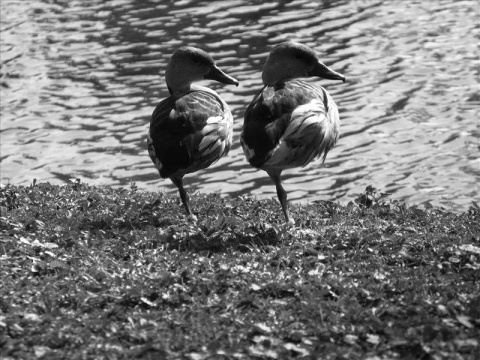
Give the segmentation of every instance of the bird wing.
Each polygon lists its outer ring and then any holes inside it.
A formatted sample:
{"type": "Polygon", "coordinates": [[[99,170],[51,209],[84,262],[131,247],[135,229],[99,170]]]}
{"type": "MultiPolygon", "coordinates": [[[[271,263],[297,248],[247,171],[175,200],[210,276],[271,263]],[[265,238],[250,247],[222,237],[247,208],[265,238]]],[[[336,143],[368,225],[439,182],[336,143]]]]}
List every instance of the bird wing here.
{"type": "Polygon", "coordinates": [[[321,87],[317,85],[298,80],[294,80],[286,83],[276,88],[268,87],[263,89],[246,110],[244,126],[241,138],[242,147],[251,165],[260,168],[286,168],[304,166],[317,156],[325,156],[338,139],[339,133],[339,120],[337,107],[328,93],[321,87]]]}
{"type": "Polygon", "coordinates": [[[222,101],[216,93],[207,89],[192,91],[177,99],[170,97],[159,103],[152,115],[148,140],[149,153],[152,160],[164,178],[179,174],[184,174],[197,171],[206,168],[223,156],[227,154],[232,142],[232,133],[233,119],[226,103],[222,101]]]}

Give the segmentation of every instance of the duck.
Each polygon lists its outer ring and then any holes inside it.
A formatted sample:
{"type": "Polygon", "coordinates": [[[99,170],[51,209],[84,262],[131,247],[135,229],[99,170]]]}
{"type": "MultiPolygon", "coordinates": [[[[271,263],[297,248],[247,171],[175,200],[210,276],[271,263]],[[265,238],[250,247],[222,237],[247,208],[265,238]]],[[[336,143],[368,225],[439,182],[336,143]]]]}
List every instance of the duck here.
{"type": "Polygon", "coordinates": [[[165,80],[170,95],[161,101],[155,108],[152,114],[147,139],[147,146],[149,155],[161,178],[169,178],[178,189],[181,201],[188,217],[194,220],[198,219],[191,211],[188,195],[184,187],[183,179],[185,175],[206,169],[228,153],[232,145],[233,129],[233,116],[226,102],[213,90],[194,83],[207,79],[238,86],[239,82],[219,68],[210,54],[200,48],[189,46],[182,46],[174,51],[167,64],[165,74],[165,80]]]}
{"type": "Polygon", "coordinates": [[[262,74],[263,87],[254,97],[245,110],[243,127],[240,136],[240,141],[244,154],[251,166],[266,171],[275,185],[278,198],[287,224],[295,224],[289,213],[286,192],[282,184],[281,174],[283,170],[305,166],[317,158],[322,158],[323,164],[328,153],[337,142],[340,134],[340,125],[338,108],[331,96],[324,88],[313,81],[309,81],[305,78],[320,78],[345,81],[345,76],[331,69],[321,62],[317,54],[312,48],[298,42],[288,41],[276,45],[269,54],[264,64],[262,74]]]}

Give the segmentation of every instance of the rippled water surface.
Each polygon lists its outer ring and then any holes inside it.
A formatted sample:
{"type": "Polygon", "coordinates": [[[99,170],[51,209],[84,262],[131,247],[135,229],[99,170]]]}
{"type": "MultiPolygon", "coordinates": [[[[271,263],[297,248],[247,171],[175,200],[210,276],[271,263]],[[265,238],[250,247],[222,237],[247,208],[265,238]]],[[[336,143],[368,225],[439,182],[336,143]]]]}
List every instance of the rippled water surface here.
{"type": "Polygon", "coordinates": [[[60,184],[75,176],[94,185],[128,186],[133,181],[142,189],[175,191],[170,181],[160,179],[147,154],[145,140],[151,113],[158,102],[168,95],[163,76],[166,63],[173,50],[182,45],[198,46],[210,52],[220,67],[240,81],[239,88],[211,82],[203,83],[213,88],[229,103],[235,118],[234,146],[229,155],[207,170],[185,177],[189,191],[213,192],[221,190],[222,194],[275,196],[275,190],[265,172],[252,169],[245,160],[238,141],[245,107],[261,86],[261,69],[267,54],[276,43],[289,39],[300,41],[314,48],[326,64],[347,77],[346,84],[325,80],[320,83],[332,94],[340,109],[342,133],[339,143],[330,153],[324,165],[317,161],[304,168],[283,172],[290,199],[308,201],[320,199],[348,202],[370,184],[392,193],[391,197],[418,204],[426,201],[458,211],[465,210],[472,199],[479,199],[480,161],[479,120],[480,98],[479,78],[480,74],[479,47],[480,34],[478,1],[350,0],[298,1],[140,1],[130,0],[48,1],[2,0],[1,6],[1,183],[29,184],[33,178],[60,184]]]}

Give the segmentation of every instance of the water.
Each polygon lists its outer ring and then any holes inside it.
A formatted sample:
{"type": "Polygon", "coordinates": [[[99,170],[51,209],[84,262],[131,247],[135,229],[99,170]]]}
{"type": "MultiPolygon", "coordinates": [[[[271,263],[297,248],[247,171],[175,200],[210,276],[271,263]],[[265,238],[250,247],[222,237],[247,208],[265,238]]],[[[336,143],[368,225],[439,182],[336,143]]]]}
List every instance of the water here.
{"type": "Polygon", "coordinates": [[[241,82],[238,88],[210,82],[203,83],[215,89],[229,104],[235,117],[234,145],[229,155],[207,170],[185,177],[189,191],[273,197],[276,191],[266,173],[251,168],[245,160],[239,144],[244,109],[261,86],[261,69],[265,58],[274,44],[289,39],[300,41],[316,49],[325,63],[347,77],[347,82],[321,81],[336,101],[340,109],[342,134],[338,145],[332,150],[323,166],[317,161],[304,168],[284,172],[285,184],[291,200],[313,201],[317,199],[336,200],[345,203],[355,198],[369,183],[391,193],[390,198],[405,200],[412,205],[428,201],[455,211],[466,210],[471,200],[479,200],[480,158],[480,135],[479,120],[480,98],[479,75],[480,6],[477,0],[460,1],[366,0],[282,1],[200,1],[68,0],[48,1],[2,0],[1,8],[1,182],[27,185],[34,179],[60,184],[75,176],[93,185],[127,186],[134,181],[140,189],[176,191],[170,180],[160,180],[147,154],[145,138],[151,113],[158,102],[168,94],[163,78],[165,66],[171,53],[181,45],[199,46],[211,53],[221,68],[241,82]]]}

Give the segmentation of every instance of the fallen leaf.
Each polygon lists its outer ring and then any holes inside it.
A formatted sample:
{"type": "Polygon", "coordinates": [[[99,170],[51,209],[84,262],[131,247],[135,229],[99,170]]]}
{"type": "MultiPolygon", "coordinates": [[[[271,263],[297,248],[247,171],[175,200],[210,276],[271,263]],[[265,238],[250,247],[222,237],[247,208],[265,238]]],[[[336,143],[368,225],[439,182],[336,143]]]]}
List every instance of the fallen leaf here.
{"type": "Polygon", "coordinates": [[[256,291],[262,290],[261,289],[261,287],[259,285],[255,284],[251,284],[250,287],[251,290],[256,291]]]}
{"type": "Polygon", "coordinates": [[[367,338],[366,341],[372,344],[377,345],[380,343],[380,339],[378,335],[372,334],[367,334],[367,338]]]}
{"type": "Polygon", "coordinates": [[[312,270],[308,271],[308,275],[311,276],[318,276],[318,277],[322,276],[326,268],[324,264],[318,264],[316,268],[312,270]]]}
{"type": "Polygon", "coordinates": [[[466,251],[472,252],[480,255],[480,247],[475,246],[471,244],[464,244],[459,246],[459,249],[466,251]]]}
{"type": "Polygon", "coordinates": [[[460,263],[460,259],[454,256],[452,256],[448,258],[449,262],[454,263],[460,263]]]}
{"type": "Polygon", "coordinates": [[[39,358],[45,356],[46,353],[51,350],[49,347],[45,346],[34,346],[34,352],[36,357],[39,358]]]}
{"type": "Polygon", "coordinates": [[[273,350],[264,348],[263,346],[259,345],[253,345],[248,348],[250,354],[254,356],[257,356],[263,359],[264,358],[278,359],[278,353],[273,350]]]}
{"type": "Polygon", "coordinates": [[[26,313],[22,316],[24,316],[24,319],[32,321],[39,321],[41,320],[40,316],[34,313],[26,313]]]}
{"type": "Polygon", "coordinates": [[[40,228],[43,228],[45,225],[45,223],[40,220],[36,219],[35,221],[40,228]]]}
{"type": "Polygon", "coordinates": [[[253,336],[252,341],[266,348],[270,348],[270,347],[279,345],[281,341],[277,338],[271,336],[261,335],[257,335],[253,336]]]}
{"type": "Polygon", "coordinates": [[[375,271],[374,275],[373,275],[375,280],[381,281],[385,279],[385,275],[377,271],[375,271]]]}
{"type": "Polygon", "coordinates": [[[446,324],[446,325],[451,327],[455,327],[454,321],[452,319],[448,318],[446,319],[442,319],[442,322],[446,324]]]}
{"type": "Polygon", "coordinates": [[[437,307],[438,311],[442,314],[445,315],[449,315],[449,312],[445,306],[441,304],[440,303],[437,307]]]}
{"type": "Polygon", "coordinates": [[[292,343],[287,343],[283,345],[286,350],[295,352],[296,353],[301,355],[299,356],[309,356],[310,354],[310,352],[306,349],[302,347],[296,345],[292,343]]]}
{"type": "Polygon", "coordinates": [[[40,245],[45,248],[50,249],[58,248],[59,246],[57,244],[49,242],[47,242],[40,245]]]}
{"type": "Polygon", "coordinates": [[[202,360],[206,358],[206,355],[203,355],[199,353],[193,353],[193,352],[186,355],[192,360],[202,360]]]}
{"type": "Polygon", "coordinates": [[[31,245],[30,241],[27,240],[32,240],[28,237],[29,238],[21,237],[20,236],[19,241],[22,243],[29,245],[31,245]]]}
{"type": "Polygon", "coordinates": [[[469,328],[473,328],[473,326],[470,322],[470,320],[471,318],[465,315],[457,315],[456,317],[459,322],[463,325],[469,328]]]}
{"type": "Polygon", "coordinates": [[[467,339],[465,340],[454,340],[458,347],[459,346],[461,348],[473,347],[474,348],[478,347],[479,343],[478,340],[474,339],[467,339]]]}
{"type": "Polygon", "coordinates": [[[357,342],[358,338],[358,336],[350,334],[348,334],[344,336],[344,341],[347,343],[351,344],[355,344],[357,342]]]}
{"type": "Polygon", "coordinates": [[[255,330],[260,333],[265,334],[270,334],[272,331],[272,329],[265,324],[263,323],[258,323],[254,325],[255,330]]]}
{"type": "Polygon", "coordinates": [[[145,303],[150,306],[153,307],[157,306],[156,305],[155,303],[151,301],[144,297],[139,298],[145,303]]]}

